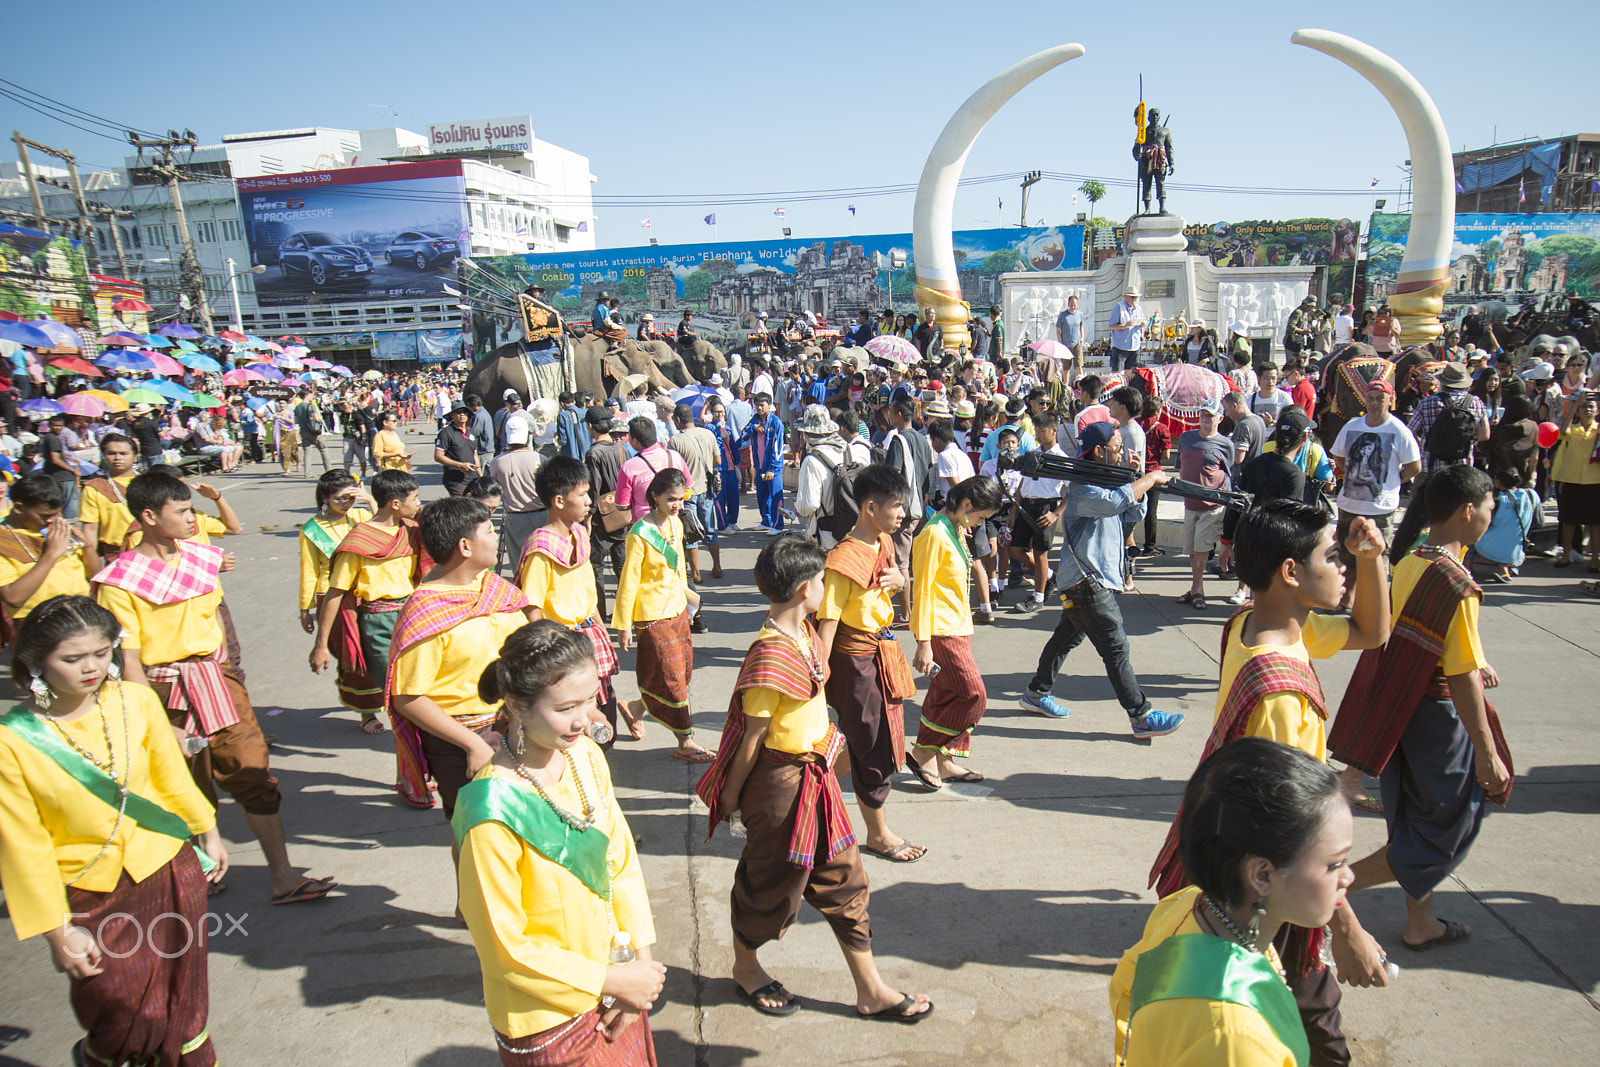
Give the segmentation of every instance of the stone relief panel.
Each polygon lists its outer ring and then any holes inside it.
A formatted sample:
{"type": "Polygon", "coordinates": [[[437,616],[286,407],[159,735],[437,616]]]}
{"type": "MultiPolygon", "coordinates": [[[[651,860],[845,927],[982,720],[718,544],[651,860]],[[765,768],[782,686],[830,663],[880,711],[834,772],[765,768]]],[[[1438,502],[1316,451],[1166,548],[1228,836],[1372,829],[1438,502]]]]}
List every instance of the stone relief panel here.
{"type": "Polygon", "coordinates": [[[1010,350],[1013,354],[1025,334],[1030,341],[1055,338],[1055,319],[1066,307],[1068,297],[1077,295],[1080,310],[1085,315],[1085,341],[1094,340],[1094,284],[1086,278],[1083,282],[1045,282],[1005,285],[1002,311],[1010,350]]]}
{"type": "Polygon", "coordinates": [[[1306,282],[1219,280],[1217,284],[1217,330],[1223,338],[1233,322],[1241,322],[1248,327],[1270,326],[1275,343],[1281,335],[1289,314],[1298,306],[1309,290],[1306,282]]]}

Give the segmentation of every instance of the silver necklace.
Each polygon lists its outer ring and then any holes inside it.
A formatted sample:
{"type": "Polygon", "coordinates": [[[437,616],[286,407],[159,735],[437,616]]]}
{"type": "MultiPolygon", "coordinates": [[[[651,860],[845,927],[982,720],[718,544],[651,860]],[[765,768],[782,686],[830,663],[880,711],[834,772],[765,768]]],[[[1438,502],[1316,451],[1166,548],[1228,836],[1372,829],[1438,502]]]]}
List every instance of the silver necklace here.
{"type": "Polygon", "coordinates": [[[1257,951],[1254,943],[1222,909],[1208,895],[1202,894],[1202,898],[1210,911],[1224,924],[1240,945],[1252,951],[1257,951]]]}
{"type": "Polygon", "coordinates": [[[814,653],[813,649],[809,647],[809,641],[803,642],[795,635],[777,625],[770,613],[766,620],[768,626],[776,632],[788,639],[800,653],[807,665],[811,676],[815,682],[821,683],[824,678],[824,672],[814,653]]]}
{"type": "Polygon", "coordinates": [[[548,794],[535,775],[523,763],[511,748],[507,739],[502,737],[502,747],[512,762],[513,770],[533,787],[540,796],[567,826],[579,832],[584,832],[594,827],[597,819],[597,807],[591,805],[588,795],[569,752],[562,752],[575,785],[583,812],[581,819],[563,808],[548,794]]]}

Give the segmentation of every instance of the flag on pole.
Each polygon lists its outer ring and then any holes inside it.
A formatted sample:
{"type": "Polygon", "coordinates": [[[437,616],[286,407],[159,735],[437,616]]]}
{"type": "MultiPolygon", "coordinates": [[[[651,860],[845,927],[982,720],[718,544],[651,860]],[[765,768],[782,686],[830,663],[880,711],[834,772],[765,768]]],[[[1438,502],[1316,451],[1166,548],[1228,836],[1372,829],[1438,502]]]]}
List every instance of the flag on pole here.
{"type": "Polygon", "coordinates": [[[1591,193],[1596,194],[1600,194],[1600,180],[1593,180],[1591,183],[1591,193]]]}
{"type": "Polygon", "coordinates": [[[1458,178],[1455,183],[1455,190],[1457,193],[1461,193],[1465,191],[1464,185],[1458,178]]]}
{"type": "Polygon", "coordinates": [[[588,222],[586,221],[580,221],[574,229],[578,232],[588,232],[588,222]]]}
{"type": "Polygon", "coordinates": [[[521,237],[525,237],[530,236],[530,229],[525,223],[515,231],[514,236],[521,237]]]}
{"type": "Polygon", "coordinates": [[[997,197],[997,209],[1003,212],[1003,199],[997,197]]]}
{"type": "Polygon", "coordinates": [[[848,210],[853,217],[856,215],[857,211],[855,204],[850,204],[846,206],[848,210]]]}
{"type": "Polygon", "coordinates": [[[785,217],[785,210],[781,205],[774,210],[775,216],[781,219],[785,217]]]}
{"type": "Polygon", "coordinates": [[[716,216],[714,212],[704,217],[704,222],[708,225],[716,226],[716,216]]]}
{"type": "Polygon", "coordinates": [[[1379,185],[1379,181],[1376,177],[1371,180],[1370,189],[1377,189],[1379,185]]]}
{"type": "Polygon", "coordinates": [[[1519,179],[1519,195],[1518,200],[1519,204],[1526,202],[1525,179],[1519,179]]]}
{"type": "Polygon", "coordinates": [[[647,215],[640,220],[640,224],[641,228],[650,228],[651,224],[651,216],[647,215]]]}

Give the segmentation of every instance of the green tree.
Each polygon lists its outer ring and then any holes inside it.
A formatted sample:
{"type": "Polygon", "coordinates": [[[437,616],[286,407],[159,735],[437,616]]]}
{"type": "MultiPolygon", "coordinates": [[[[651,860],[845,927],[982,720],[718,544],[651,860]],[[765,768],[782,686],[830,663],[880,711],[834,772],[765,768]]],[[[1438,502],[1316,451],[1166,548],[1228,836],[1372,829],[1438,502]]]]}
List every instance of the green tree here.
{"type": "Polygon", "coordinates": [[[985,256],[982,262],[982,269],[989,273],[1002,273],[1019,269],[1022,263],[1022,256],[1015,248],[1003,248],[985,256]]]}
{"type": "Polygon", "coordinates": [[[683,278],[683,291],[684,299],[689,302],[704,304],[708,301],[710,288],[719,277],[704,265],[683,278]]]}
{"type": "Polygon", "coordinates": [[[631,277],[623,277],[618,284],[619,297],[626,304],[643,300],[645,296],[645,286],[646,278],[633,276],[631,277]]]}
{"type": "Polygon", "coordinates": [[[1095,207],[1098,201],[1106,196],[1107,190],[1103,183],[1093,178],[1085,180],[1077,189],[1088,199],[1090,206],[1089,214],[1093,216],[1095,207]]]}

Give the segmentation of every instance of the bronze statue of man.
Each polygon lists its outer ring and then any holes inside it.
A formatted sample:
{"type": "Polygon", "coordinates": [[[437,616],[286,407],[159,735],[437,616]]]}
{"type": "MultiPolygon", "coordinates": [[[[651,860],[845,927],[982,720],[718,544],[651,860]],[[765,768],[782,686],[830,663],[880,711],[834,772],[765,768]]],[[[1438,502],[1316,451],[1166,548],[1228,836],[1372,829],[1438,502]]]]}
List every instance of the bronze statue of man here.
{"type": "Polygon", "coordinates": [[[1166,215],[1165,200],[1165,177],[1173,172],[1173,155],[1171,139],[1167,128],[1160,124],[1160,111],[1153,108],[1148,112],[1144,141],[1133,146],[1133,157],[1138,161],[1138,174],[1145,214],[1151,210],[1151,185],[1153,179],[1160,213],[1166,215]]]}

